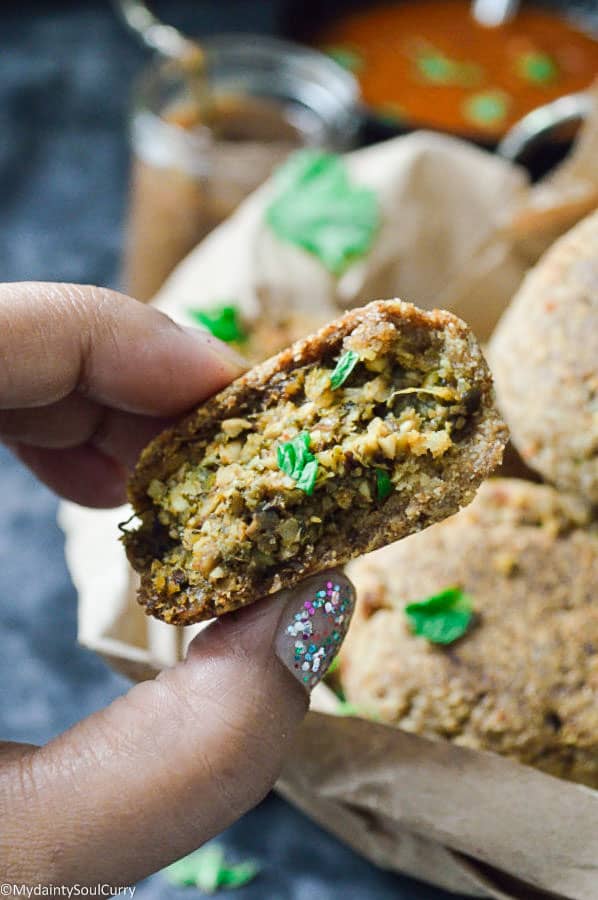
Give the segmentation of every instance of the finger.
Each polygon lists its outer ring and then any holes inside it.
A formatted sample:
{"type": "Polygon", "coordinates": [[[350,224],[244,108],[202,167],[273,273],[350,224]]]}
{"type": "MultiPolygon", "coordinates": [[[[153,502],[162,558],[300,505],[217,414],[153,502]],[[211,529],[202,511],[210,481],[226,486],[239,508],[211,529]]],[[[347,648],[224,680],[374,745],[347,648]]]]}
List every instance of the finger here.
{"type": "Polygon", "coordinates": [[[214,622],[193,641],[186,661],[143,684],[34,754],[26,753],[16,773],[5,768],[0,784],[4,815],[0,841],[0,866],[6,881],[67,884],[130,884],[195,849],[261,800],[279,774],[283,757],[307,708],[307,691],[325,672],[346,631],[355,599],[350,583],[337,571],[311,578],[298,588],[214,622]],[[316,643],[318,651],[306,661],[297,644],[316,643]]]}
{"type": "Polygon", "coordinates": [[[126,503],[127,469],[115,460],[90,445],[61,450],[40,448],[24,445],[9,445],[21,461],[42,481],[52,490],[64,498],[85,506],[101,508],[111,508],[126,503]]]}
{"type": "MultiPolygon", "coordinates": [[[[85,506],[101,508],[109,508],[126,503],[126,485],[128,477],[142,449],[169,421],[164,419],[153,419],[113,411],[105,416],[106,432],[101,425],[87,442],[73,447],[63,446],[66,442],[55,436],[57,447],[35,446],[16,442],[12,439],[6,442],[20,460],[32,470],[36,476],[55,492],[64,498],[85,506]]],[[[46,434],[46,438],[49,444],[54,437],[46,434]]]]}
{"type": "Polygon", "coordinates": [[[28,407],[16,409],[0,409],[0,438],[7,443],[22,443],[54,449],[76,446],[87,442],[96,431],[104,414],[104,407],[76,392],[56,402],[43,407],[28,407]]]}
{"type": "Polygon", "coordinates": [[[14,411],[0,411],[0,437],[35,474],[42,481],[56,493],[81,505],[103,508],[109,508],[126,502],[126,481],[142,450],[171,420],[163,418],[151,418],[102,408],[78,395],[74,394],[47,408],[30,408],[14,411]]]}
{"type": "Polygon", "coordinates": [[[77,389],[98,403],[130,412],[151,415],[175,415],[214,393],[243,371],[229,348],[202,332],[190,333],[156,310],[115,292],[101,288],[59,284],[16,283],[0,285],[0,408],[8,409],[26,406],[41,406],[57,402],[77,389]]]}
{"type": "Polygon", "coordinates": [[[103,408],[74,394],[46,409],[32,408],[6,412],[0,411],[0,437],[37,476],[57,494],[82,505],[105,508],[125,503],[127,473],[131,471],[143,447],[172,421],[164,418],[151,418],[103,408]]]}
{"type": "Polygon", "coordinates": [[[9,444],[26,444],[42,448],[55,449],[70,448],[88,444],[112,457],[126,467],[131,468],[135,463],[141,451],[152,438],[173,421],[164,417],[141,416],[103,407],[75,393],[49,406],[14,410],[0,410],[0,439],[9,444]]]}

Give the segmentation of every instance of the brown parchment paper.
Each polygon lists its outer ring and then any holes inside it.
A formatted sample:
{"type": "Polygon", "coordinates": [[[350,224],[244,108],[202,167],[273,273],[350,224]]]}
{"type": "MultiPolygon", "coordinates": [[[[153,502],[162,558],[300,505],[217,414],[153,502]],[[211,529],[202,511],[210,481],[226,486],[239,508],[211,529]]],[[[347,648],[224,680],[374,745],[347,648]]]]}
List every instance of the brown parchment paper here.
{"type": "MultiPolygon", "coordinates": [[[[379,866],[409,874],[462,895],[522,900],[556,897],[571,900],[598,900],[598,792],[553,778],[500,757],[421,738],[372,721],[338,717],[336,697],[322,684],[313,694],[312,707],[279,781],[278,790],[322,825],[379,866]]],[[[446,306],[470,322],[480,338],[486,339],[535,255],[520,215],[534,199],[525,174],[505,161],[450,137],[418,133],[347,155],[352,178],[378,191],[384,222],[371,253],[336,280],[303,250],[278,243],[263,224],[263,210],[274,188],[267,182],[180,264],[155,299],[155,304],[181,323],[190,324],[187,308],[209,307],[229,298],[251,317],[267,306],[330,313],[379,297],[400,295],[425,307],[446,306]]],[[[146,679],[183,658],[188,643],[200,626],[176,628],[146,617],[135,601],[136,577],[128,568],[118,537],[118,523],[130,518],[130,509],[91,511],[63,502],[59,511],[68,565],[79,596],[79,641],[134,681],[146,679]]],[[[593,175],[591,143],[598,158],[598,126],[592,121],[568,167],[591,173],[584,183],[598,185],[598,172],[593,175]]],[[[551,187],[551,204],[567,198],[568,175],[561,195],[555,175],[556,194],[551,187]]]]}
{"type": "Polygon", "coordinates": [[[526,173],[507,162],[457,139],[421,131],[346,155],[346,160],[352,179],[375,190],[380,202],[382,223],[372,248],[365,258],[354,263],[339,279],[332,276],[317,259],[298,247],[279,241],[265,223],[264,210],[276,188],[272,178],[239,207],[232,217],[208,236],[175,270],[155,299],[156,304],[171,314],[183,316],[187,307],[215,304],[224,297],[233,298],[247,314],[257,313],[263,304],[318,311],[331,309],[332,314],[379,297],[401,296],[425,308],[441,307],[453,310],[470,324],[479,337],[485,341],[529,264],[513,249],[512,237],[504,227],[523,202],[528,187],[526,173]]]}
{"type": "Polygon", "coordinates": [[[593,108],[567,160],[533,187],[523,169],[460,140],[433,133],[418,132],[347,154],[346,159],[352,179],[374,190],[380,201],[382,225],[368,257],[353,264],[341,278],[335,278],[314,258],[300,248],[278,241],[264,222],[264,210],[276,188],[273,178],[247,199],[229,220],[214,231],[177,267],[155,299],[156,304],[175,317],[185,318],[187,307],[220,303],[223,297],[233,298],[248,315],[258,315],[260,308],[279,306],[333,314],[380,297],[400,296],[424,308],[447,308],[468,322],[480,340],[486,341],[526,272],[550,243],[598,205],[598,83],[591,93],[593,108]]]}

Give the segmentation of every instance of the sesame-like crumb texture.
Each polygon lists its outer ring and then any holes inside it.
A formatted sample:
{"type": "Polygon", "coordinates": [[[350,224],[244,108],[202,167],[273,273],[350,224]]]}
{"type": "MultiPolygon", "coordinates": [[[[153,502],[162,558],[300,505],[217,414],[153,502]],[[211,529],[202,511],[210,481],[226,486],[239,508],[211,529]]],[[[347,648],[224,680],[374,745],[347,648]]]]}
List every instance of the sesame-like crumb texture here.
{"type": "Polygon", "coordinates": [[[509,425],[514,443],[526,464],[563,490],[575,492],[598,505],[598,215],[596,211],[554,244],[530,273],[500,321],[489,346],[489,359],[494,376],[499,406],[509,425]]]}
{"type": "Polygon", "coordinates": [[[494,751],[558,776],[598,788],[598,531],[581,501],[549,487],[512,479],[490,479],[481,488],[473,503],[454,517],[426,531],[351,563],[347,570],[357,589],[357,610],[341,655],[341,680],[348,700],[366,715],[428,737],[448,739],[463,746],[494,751]],[[472,628],[459,640],[447,646],[434,645],[412,634],[404,608],[407,603],[425,598],[450,585],[458,585],[473,599],[474,617],[472,628]]]}
{"type": "Polygon", "coordinates": [[[480,481],[499,463],[507,433],[494,407],[490,375],[477,343],[463,322],[447,312],[424,312],[394,299],[376,302],[351,312],[248,372],[145,449],[130,483],[130,500],[141,523],[123,537],[130,561],[142,577],[139,598],[149,613],[170,623],[187,624],[232,610],[314,573],[339,564],[446,517],[471,500],[480,481]],[[315,481],[305,490],[279,466],[278,449],[300,435],[309,435],[309,453],[318,461],[315,481]],[[358,359],[342,384],[333,388],[330,377],[340,357],[349,352],[358,359]]]}

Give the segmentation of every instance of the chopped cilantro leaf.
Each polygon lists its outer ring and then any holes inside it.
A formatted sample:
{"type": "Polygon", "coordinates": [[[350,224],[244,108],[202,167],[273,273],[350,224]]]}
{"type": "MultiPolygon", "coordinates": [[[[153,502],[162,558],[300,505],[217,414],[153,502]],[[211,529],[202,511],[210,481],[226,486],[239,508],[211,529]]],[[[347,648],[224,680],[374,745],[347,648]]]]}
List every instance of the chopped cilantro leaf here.
{"type": "Polygon", "coordinates": [[[313,456],[305,465],[297,481],[296,487],[303,491],[308,495],[312,495],[315,485],[318,468],[318,460],[313,456]]]}
{"type": "Polygon", "coordinates": [[[500,124],[506,117],[509,109],[510,101],[506,93],[497,90],[477,93],[470,96],[465,102],[463,111],[466,119],[479,126],[490,127],[500,124]]]}
{"type": "Polygon", "coordinates": [[[426,639],[432,643],[445,644],[451,643],[464,635],[470,625],[473,614],[473,606],[471,598],[458,587],[450,587],[421,601],[411,603],[404,608],[413,633],[426,639]]]}
{"type": "Polygon", "coordinates": [[[457,85],[465,87],[475,85],[481,82],[483,75],[483,70],[479,65],[471,61],[454,59],[447,56],[439,49],[428,45],[416,54],[415,63],[417,72],[422,79],[430,83],[438,85],[457,85]]]}
{"type": "Polygon", "coordinates": [[[529,52],[523,54],[518,61],[518,70],[521,77],[533,83],[540,84],[548,84],[554,81],[559,74],[557,66],[552,57],[545,53],[539,52],[529,52]]]}
{"type": "Polygon", "coordinates": [[[359,355],[354,350],[349,350],[341,355],[336,364],[335,368],[331,374],[330,379],[330,387],[335,390],[344,383],[355,367],[359,359],[359,355]]]}
{"type": "Polygon", "coordinates": [[[223,888],[233,889],[240,887],[250,882],[260,872],[260,868],[253,860],[234,865],[226,863],[223,849],[218,844],[210,844],[174,863],[164,870],[165,875],[171,883],[177,886],[187,886],[200,888],[204,893],[212,894],[223,888]]]}
{"type": "Polygon", "coordinates": [[[421,73],[428,81],[443,84],[450,83],[454,80],[455,74],[455,65],[453,61],[441,54],[429,53],[425,53],[420,55],[417,59],[417,66],[421,73]]]}
{"type": "Polygon", "coordinates": [[[300,476],[307,462],[315,458],[309,451],[310,442],[311,438],[308,432],[301,432],[294,439],[277,447],[277,456],[279,468],[293,479],[297,480],[300,476]]]}
{"type": "Polygon", "coordinates": [[[316,458],[309,450],[311,438],[308,432],[302,432],[290,441],[277,447],[277,459],[279,468],[297,482],[297,488],[309,495],[313,494],[318,468],[318,462],[316,458]]]}
{"type": "Polygon", "coordinates": [[[376,480],[377,498],[383,500],[392,492],[392,485],[389,474],[384,469],[376,468],[376,480]]]}
{"type": "Polygon", "coordinates": [[[242,326],[237,308],[231,304],[209,310],[195,309],[191,308],[187,311],[191,317],[202,325],[217,338],[225,342],[243,342],[247,336],[242,326]]]}
{"type": "Polygon", "coordinates": [[[327,269],[335,275],[341,275],[352,262],[366,254],[370,248],[380,223],[379,203],[372,189],[351,184],[345,164],[341,157],[313,149],[306,149],[294,153],[278,172],[278,192],[266,210],[266,221],[279,239],[298,246],[317,257],[327,269]]]}

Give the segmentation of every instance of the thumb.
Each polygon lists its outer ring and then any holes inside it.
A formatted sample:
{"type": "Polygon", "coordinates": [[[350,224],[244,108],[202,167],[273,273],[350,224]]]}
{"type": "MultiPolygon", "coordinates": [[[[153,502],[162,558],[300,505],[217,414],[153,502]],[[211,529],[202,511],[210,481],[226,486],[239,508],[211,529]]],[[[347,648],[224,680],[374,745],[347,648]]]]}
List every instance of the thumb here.
{"type": "Polygon", "coordinates": [[[308,706],[308,691],[323,677],[347,630],[355,600],[351,583],[336,570],[310,578],[294,589],[213,622],[192,641],[186,661],[142,684],[41,749],[24,749],[22,757],[0,769],[0,792],[4,811],[0,850],[0,868],[9,880],[46,884],[131,884],[197,848],[259,802],[277,779],[283,759],[308,706]]]}

